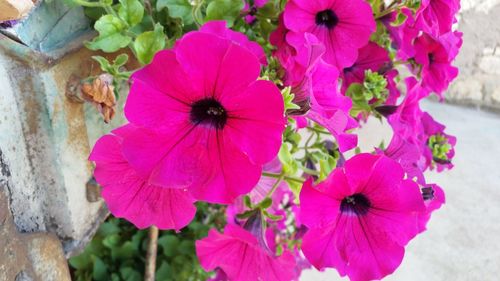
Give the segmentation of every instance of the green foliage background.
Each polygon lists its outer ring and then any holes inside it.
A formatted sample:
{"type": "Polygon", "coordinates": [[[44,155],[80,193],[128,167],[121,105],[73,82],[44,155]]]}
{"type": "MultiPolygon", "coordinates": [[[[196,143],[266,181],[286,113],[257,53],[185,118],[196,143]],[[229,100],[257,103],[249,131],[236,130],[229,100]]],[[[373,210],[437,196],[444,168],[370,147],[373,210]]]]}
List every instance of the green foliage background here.
{"type": "MultiPolygon", "coordinates": [[[[70,259],[69,263],[73,280],[78,281],[143,281],[148,235],[148,229],[140,230],[127,221],[110,216],[100,227],[97,233],[83,253],[70,259]]],[[[198,211],[195,219],[185,228],[178,233],[171,231],[161,231],[158,240],[158,248],[156,280],[167,281],[193,281],[206,280],[210,275],[201,268],[197,259],[195,251],[195,240],[205,237],[212,226],[219,229],[226,223],[222,207],[198,203],[198,211]]]]}

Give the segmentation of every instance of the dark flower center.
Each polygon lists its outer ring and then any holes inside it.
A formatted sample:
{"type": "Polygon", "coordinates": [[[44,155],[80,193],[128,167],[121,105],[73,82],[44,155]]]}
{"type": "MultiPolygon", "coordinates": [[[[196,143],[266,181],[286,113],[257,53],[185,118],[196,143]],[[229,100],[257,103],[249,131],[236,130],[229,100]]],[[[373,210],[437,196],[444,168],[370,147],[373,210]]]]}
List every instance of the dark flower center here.
{"type": "Polygon", "coordinates": [[[339,20],[338,16],[331,9],[327,9],[317,13],[315,19],[316,24],[318,25],[328,27],[326,28],[331,29],[333,28],[338,24],[339,20]]]}
{"type": "Polygon", "coordinates": [[[429,187],[425,187],[421,189],[423,198],[425,200],[432,200],[434,197],[434,190],[430,185],[429,187]]]}
{"type": "Polygon", "coordinates": [[[353,213],[357,215],[365,215],[368,211],[371,206],[370,202],[366,196],[360,193],[357,193],[350,196],[345,197],[341,202],[340,207],[340,211],[343,213],[353,213]]]}
{"type": "Polygon", "coordinates": [[[207,98],[194,102],[191,106],[190,118],[193,123],[197,125],[200,124],[205,124],[213,127],[217,129],[222,129],[225,125],[227,121],[228,116],[226,111],[222,105],[216,100],[212,98],[207,98]]]}
{"type": "Polygon", "coordinates": [[[428,56],[429,63],[432,64],[435,60],[435,55],[433,53],[429,53],[428,56]]]}

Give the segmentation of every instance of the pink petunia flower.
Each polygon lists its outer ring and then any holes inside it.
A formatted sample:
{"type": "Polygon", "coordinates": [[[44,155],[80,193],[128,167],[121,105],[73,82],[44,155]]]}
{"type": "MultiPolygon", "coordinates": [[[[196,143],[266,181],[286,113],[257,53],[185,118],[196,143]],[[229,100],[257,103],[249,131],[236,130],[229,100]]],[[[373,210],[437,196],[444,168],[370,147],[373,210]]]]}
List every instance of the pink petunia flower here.
{"type": "Polygon", "coordinates": [[[122,141],[121,133],[130,129],[123,127],[114,131],[115,135],[106,135],[100,138],[95,145],[88,160],[94,161],[96,165],[94,175],[98,183],[103,186],[102,195],[110,211],[114,216],[127,219],[137,227],[142,229],[154,225],[161,229],[172,229],[179,230],[188,224],[193,219],[197,208],[193,205],[194,201],[189,192],[183,189],[173,189],[149,184],[146,177],[139,175],[129,164],[125,159],[121,151],[122,141]]]}
{"type": "Polygon", "coordinates": [[[441,207],[445,202],[445,194],[441,187],[435,184],[428,184],[421,188],[424,201],[426,208],[425,212],[421,213],[419,216],[419,226],[420,232],[425,231],[427,224],[430,219],[433,212],[441,207]]]}
{"type": "Polygon", "coordinates": [[[460,9],[460,0],[423,0],[420,5],[420,7],[416,13],[416,21],[415,25],[421,30],[431,35],[436,38],[451,31],[454,23],[456,22],[456,15],[460,9]]]}
{"type": "Polygon", "coordinates": [[[368,44],[359,50],[359,54],[357,59],[355,63],[350,67],[343,69],[342,78],[343,80],[342,87],[344,93],[352,83],[363,83],[365,76],[365,71],[370,70],[374,72],[379,72],[384,73],[391,68],[391,62],[389,56],[388,51],[381,47],[377,43],[369,42],[368,44]]]}
{"type": "Polygon", "coordinates": [[[212,34],[201,32],[192,32],[185,35],[177,44],[174,51],[166,50],[158,52],[150,64],[133,74],[131,88],[125,108],[126,117],[130,122],[139,127],[136,132],[126,137],[123,142],[123,151],[131,166],[141,173],[149,175],[149,183],[176,188],[188,188],[196,199],[216,203],[229,204],[238,196],[249,192],[260,179],[263,164],[273,159],[278,153],[285,124],[283,99],[278,88],[271,81],[257,80],[261,67],[256,56],[241,45],[212,34]]]}
{"type": "Polygon", "coordinates": [[[286,281],[295,280],[295,260],[292,254],[286,249],[281,256],[276,256],[267,246],[262,244],[252,233],[239,226],[232,224],[227,224],[223,234],[211,229],[207,237],[201,240],[196,241],[196,252],[202,266],[205,270],[210,271],[218,268],[224,272],[229,280],[236,281],[257,281],[261,280],[272,281],[286,281]]]}
{"type": "Polygon", "coordinates": [[[303,238],[302,249],[307,259],[318,269],[329,267],[336,268],[341,276],[348,275],[352,281],[361,281],[379,279],[393,272],[401,263],[404,253],[404,246],[419,232],[418,221],[418,214],[425,211],[424,201],[418,185],[410,180],[404,180],[404,172],[399,164],[385,156],[368,154],[359,154],[346,161],[344,168],[336,168],[325,181],[313,187],[311,181],[305,182],[300,195],[302,222],[310,228],[303,238]]]}
{"type": "Polygon", "coordinates": [[[223,38],[231,40],[234,42],[247,49],[251,52],[258,58],[262,65],[267,65],[267,60],[266,55],[262,47],[257,43],[249,40],[247,36],[242,33],[233,31],[227,27],[226,21],[220,20],[213,20],[215,21],[210,21],[201,26],[199,30],[201,32],[217,35],[223,38]]]}
{"type": "Polygon", "coordinates": [[[326,62],[334,65],[339,69],[350,66],[355,62],[358,55],[358,49],[362,47],[368,43],[371,33],[375,31],[375,22],[370,5],[366,2],[362,0],[329,0],[321,1],[299,0],[292,0],[287,3],[284,12],[284,22],[286,27],[293,32],[298,33],[303,33],[308,32],[313,34],[326,46],[326,51],[323,58],[326,62]]]}
{"type": "Polygon", "coordinates": [[[455,58],[462,44],[462,33],[458,32],[444,34],[437,40],[426,34],[422,35],[415,40],[415,48],[416,50],[415,61],[422,66],[422,85],[427,88],[436,93],[443,99],[442,93],[447,89],[449,84],[458,76],[458,68],[451,65],[452,62],[455,58]]]}

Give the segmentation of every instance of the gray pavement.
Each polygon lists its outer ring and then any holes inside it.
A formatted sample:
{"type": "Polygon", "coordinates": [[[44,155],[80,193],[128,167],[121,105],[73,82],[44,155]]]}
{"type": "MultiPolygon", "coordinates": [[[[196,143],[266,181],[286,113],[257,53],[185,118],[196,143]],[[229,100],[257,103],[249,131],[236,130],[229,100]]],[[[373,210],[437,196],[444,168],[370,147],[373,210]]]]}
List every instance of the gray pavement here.
{"type": "MultiPolygon", "coordinates": [[[[447,280],[460,281],[500,281],[500,116],[472,109],[427,102],[422,107],[431,113],[436,120],[446,125],[448,133],[457,136],[458,142],[456,148],[455,169],[440,174],[432,173],[427,174],[428,181],[440,184],[446,192],[447,202],[440,210],[436,211],[428,226],[428,230],[409,243],[403,263],[395,273],[384,280],[397,281],[443,281],[447,280]]],[[[376,120],[370,122],[362,130],[361,147],[365,149],[381,141],[370,136],[379,138],[381,131],[389,140],[391,132],[376,120]]],[[[323,281],[348,280],[340,278],[335,270],[320,272],[309,270],[303,273],[301,281],[323,281]]]]}

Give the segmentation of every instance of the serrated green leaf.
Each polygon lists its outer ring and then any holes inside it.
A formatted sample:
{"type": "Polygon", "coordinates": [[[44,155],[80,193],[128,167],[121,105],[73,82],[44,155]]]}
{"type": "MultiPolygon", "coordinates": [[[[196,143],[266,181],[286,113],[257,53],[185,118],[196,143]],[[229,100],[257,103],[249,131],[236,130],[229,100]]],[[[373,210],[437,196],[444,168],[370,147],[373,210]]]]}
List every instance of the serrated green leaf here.
{"type": "Polygon", "coordinates": [[[129,26],[134,26],[138,24],[142,21],[144,14],[144,8],[140,1],[138,0],[120,0],[118,1],[122,4],[119,8],[118,13],[119,17],[129,24],[129,26]]]}
{"type": "Polygon", "coordinates": [[[187,25],[193,24],[194,20],[192,16],[192,11],[193,7],[188,0],[158,0],[156,4],[157,10],[160,11],[165,8],[168,8],[168,12],[171,17],[176,18],[181,18],[184,24],[187,25]]]}
{"type": "Polygon", "coordinates": [[[243,1],[239,0],[215,0],[210,2],[207,8],[206,13],[207,15],[205,21],[214,20],[225,20],[228,26],[231,27],[238,16],[239,16],[240,12],[244,5],[243,1]]]}
{"type": "Polygon", "coordinates": [[[95,23],[94,28],[99,32],[99,36],[98,36],[91,41],[86,43],[86,47],[92,50],[101,50],[108,53],[116,51],[127,46],[131,43],[132,39],[129,37],[121,33],[127,27],[123,24],[122,20],[112,15],[106,15],[102,17],[95,23]]]}
{"type": "Polygon", "coordinates": [[[139,61],[144,64],[148,64],[156,53],[164,48],[166,43],[166,38],[163,32],[163,27],[158,22],[155,26],[155,30],[142,33],[142,34],[137,37],[134,43],[134,48],[136,52],[139,61]]]}

